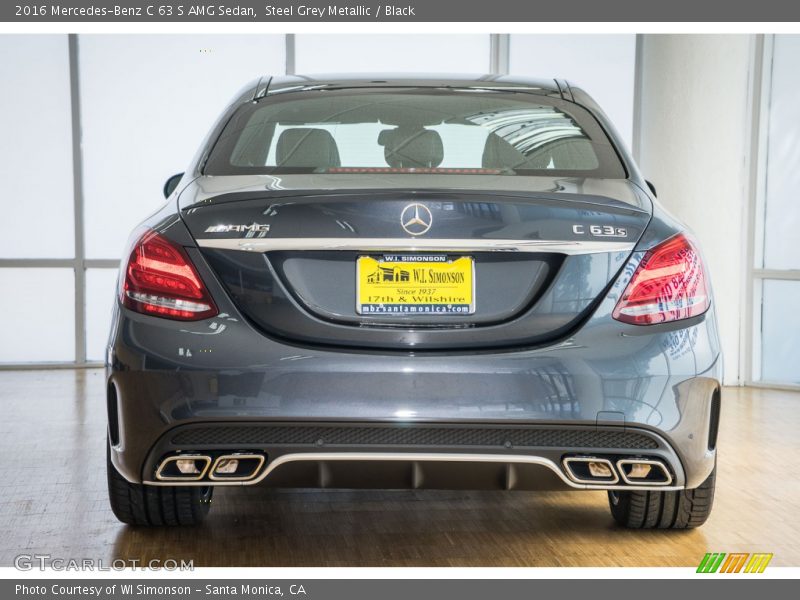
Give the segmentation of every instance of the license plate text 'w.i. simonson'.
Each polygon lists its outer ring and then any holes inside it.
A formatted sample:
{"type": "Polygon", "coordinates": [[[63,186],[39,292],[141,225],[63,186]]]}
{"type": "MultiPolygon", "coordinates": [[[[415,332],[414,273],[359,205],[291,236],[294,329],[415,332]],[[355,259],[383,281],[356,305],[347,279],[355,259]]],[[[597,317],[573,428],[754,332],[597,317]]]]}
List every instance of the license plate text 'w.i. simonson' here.
{"type": "Polygon", "coordinates": [[[475,312],[474,285],[474,260],[470,257],[449,258],[445,255],[385,255],[381,257],[361,256],[357,262],[357,290],[356,309],[359,314],[449,315],[467,315],[475,312]]]}

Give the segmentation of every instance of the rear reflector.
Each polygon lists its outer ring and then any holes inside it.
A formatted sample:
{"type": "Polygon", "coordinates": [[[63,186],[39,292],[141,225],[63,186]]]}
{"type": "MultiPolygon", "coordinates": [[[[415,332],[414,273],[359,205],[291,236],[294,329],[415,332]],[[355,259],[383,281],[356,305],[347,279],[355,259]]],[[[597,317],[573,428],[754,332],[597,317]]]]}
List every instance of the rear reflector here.
{"type": "Polygon", "coordinates": [[[645,254],[613,312],[613,318],[623,322],[638,325],[648,325],[684,319],[702,314],[709,308],[710,302],[706,277],[701,257],[695,245],[684,234],[677,234],[650,250],[645,254]]]}
{"type": "Polygon", "coordinates": [[[216,315],[218,311],[184,249],[168,240],[152,230],[148,230],[135,244],[127,263],[120,293],[122,303],[130,309],[145,314],[179,320],[199,320],[216,315]]]}

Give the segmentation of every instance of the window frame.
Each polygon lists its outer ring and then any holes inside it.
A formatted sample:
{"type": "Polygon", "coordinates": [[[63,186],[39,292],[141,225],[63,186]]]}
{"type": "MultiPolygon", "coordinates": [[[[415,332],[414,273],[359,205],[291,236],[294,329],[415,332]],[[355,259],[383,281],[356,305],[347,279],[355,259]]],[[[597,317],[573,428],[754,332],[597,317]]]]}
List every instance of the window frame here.
{"type": "Polygon", "coordinates": [[[764,380],[762,376],[763,291],[765,280],[800,281],[800,270],[764,268],[764,245],[767,192],[768,139],[773,69],[775,34],[756,35],[752,57],[753,65],[750,82],[751,97],[750,106],[751,122],[749,134],[750,144],[750,156],[748,162],[748,202],[745,221],[746,230],[747,254],[740,340],[740,363],[743,371],[740,375],[740,381],[747,386],[793,390],[800,390],[800,385],[786,382],[764,380]]]}

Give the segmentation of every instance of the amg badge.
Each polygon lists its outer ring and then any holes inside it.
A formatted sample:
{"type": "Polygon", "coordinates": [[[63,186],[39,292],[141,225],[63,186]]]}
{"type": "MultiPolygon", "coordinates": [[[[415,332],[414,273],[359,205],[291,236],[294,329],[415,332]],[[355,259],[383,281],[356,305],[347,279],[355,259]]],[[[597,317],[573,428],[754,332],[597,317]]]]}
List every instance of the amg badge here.
{"type": "Polygon", "coordinates": [[[241,224],[222,224],[209,226],[205,231],[205,233],[223,233],[234,232],[257,233],[265,233],[269,232],[270,226],[269,224],[259,224],[255,222],[249,225],[241,224]]]}

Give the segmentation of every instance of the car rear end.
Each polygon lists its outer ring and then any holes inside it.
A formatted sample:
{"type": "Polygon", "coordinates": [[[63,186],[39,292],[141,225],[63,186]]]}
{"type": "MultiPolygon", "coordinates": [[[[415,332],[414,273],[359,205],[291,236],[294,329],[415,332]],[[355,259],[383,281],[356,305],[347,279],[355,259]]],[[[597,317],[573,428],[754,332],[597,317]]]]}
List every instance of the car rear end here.
{"type": "MultiPolygon", "coordinates": [[[[301,85],[295,80],[256,84],[251,95],[229,109],[168,205],[134,234],[121,278],[109,359],[110,457],[117,487],[140,490],[145,504],[162,505],[165,494],[183,494],[199,503],[219,485],[412,489],[610,490],[613,515],[631,526],[692,526],[700,523],[680,514],[687,492],[706,486],[715,466],[721,366],[710,284],[695,240],[656,204],[601,113],[581,91],[557,82],[378,81],[363,78],[301,85]],[[651,494],[663,504],[657,511],[637,511],[635,504],[651,494]]],[[[159,510],[157,522],[171,521],[159,510]]]]}

